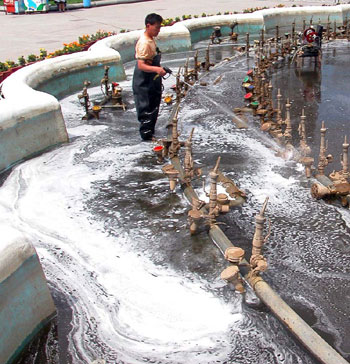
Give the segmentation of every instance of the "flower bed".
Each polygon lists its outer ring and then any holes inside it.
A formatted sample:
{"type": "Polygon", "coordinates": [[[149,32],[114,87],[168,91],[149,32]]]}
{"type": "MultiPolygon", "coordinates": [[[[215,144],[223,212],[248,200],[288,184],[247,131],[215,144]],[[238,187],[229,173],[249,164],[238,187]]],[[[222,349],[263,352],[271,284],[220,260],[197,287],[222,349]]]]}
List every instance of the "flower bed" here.
{"type": "Polygon", "coordinates": [[[39,55],[31,54],[24,58],[24,56],[19,57],[17,63],[13,61],[8,60],[5,62],[0,62],[0,83],[4,80],[11,74],[17,70],[35,62],[55,57],[62,55],[69,54],[82,51],[86,51],[89,47],[97,41],[106,37],[116,34],[117,33],[99,30],[97,33],[90,35],[84,35],[79,37],[78,41],[72,42],[67,44],[65,43],[63,44],[63,48],[50,53],[47,52],[44,48],[40,48],[40,52],[39,55]]]}

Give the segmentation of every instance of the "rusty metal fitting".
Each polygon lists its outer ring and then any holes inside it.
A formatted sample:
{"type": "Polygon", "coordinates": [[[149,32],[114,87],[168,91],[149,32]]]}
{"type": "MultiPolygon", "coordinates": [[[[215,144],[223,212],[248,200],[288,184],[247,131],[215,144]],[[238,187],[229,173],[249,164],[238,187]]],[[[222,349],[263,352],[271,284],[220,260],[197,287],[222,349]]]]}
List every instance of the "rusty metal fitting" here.
{"type": "Polygon", "coordinates": [[[212,44],[218,44],[222,41],[220,37],[222,37],[221,28],[220,26],[214,26],[213,29],[213,31],[210,37],[212,44]]]}
{"type": "MultiPolygon", "coordinates": [[[[209,211],[210,225],[215,224],[216,220],[215,220],[217,216],[218,216],[220,212],[220,208],[217,201],[217,180],[219,175],[218,172],[219,164],[221,159],[220,155],[217,160],[216,164],[213,170],[209,173],[210,179],[210,183],[209,204],[209,211]]],[[[207,192],[206,195],[208,196],[207,192]]]]}
{"type": "Polygon", "coordinates": [[[198,177],[200,176],[202,172],[200,168],[194,168],[194,164],[192,154],[192,140],[194,129],[193,127],[192,129],[188,139],[184,142],[185,148],[184,169],[185,174],[184,176],[184,180],[188,183],[192,182],[191,181],[194,177],[198,177]]]}
{"type": "Polygon", "coordinates": [[[314,161],[314,158],[305,156],[307,157],[303,157],[300,159],[300,163],[302,163],[305,168],[305,173],[307,178],[310,178],[312,174],[313,173],[311,173],[314,161]]]}
{"type": "Polygon", "coordinates": [[[265,122],[261,125],[260,129],[263,131],[267,131],[271,130],[272,126],[272,123],[270,122],[265,122]]]}
{"type": "Polygon", "coordinates": [[[334,182],[345,180],[344,179],[342,171],[337,171],[333,170],[329,175],[329,178],[334,182]]]}
{"type": "Polygon", "coordinates": [[[111,95],[111,88],[109,82],[109,77],[108,73],[109,73],[110,66],[104,66],[104,71],[105,69],[104,76],[101,80],[101,90],[103,85],[105,89],[104,91],[105,97],[109,98],[111,95]]]}
{"type": "Polygon", "coordinates": [[[225,250],[225,254],[224,255],[225,259],[233,263],[238,264],[243,260],[245,252],[242,248],[236,247],[232,246],[234,247],[230,247],[225,250]]]}
{"type": "Polygon", "coordinates": [[[254,273],[263,272],[267,270],[268,265],[266,260],[262,255],[258,254],[256,255],[252,255],[250,259],[250,263],[251,267],[252,268],[254,273]]]}
{"type": "Polygon", "coordinates": [[[314,183],[311,187],[311,193],[312,197],[316,199],[320,199],[326,196],[327,195],[331,194],[331,192],[330,188],[323,185],[319,183],[314,183]]]}
{"type": "MultiPolygon", "coordinates": [[[[227,194],[232,198],[235,199],[238,197],[246,197],[246,196],[245,192],[239,189],[231,179],[223,174],[224,173],[219,172],[218,182],[220,182],[225,189],[227,194]]],[[[228,203],[231,204],[231,201],[233,200],[229,200],[228,203]]]]}
{"type": "Polygon", "coordinates": [[[327,162],[327,166],[329,163],[332,163],[334,159],[332,154],[328,154],[326,157],[327,162]]]}
{"type": "Polygon", "coordinates": [[[326,166],[333,161],[333,156],[330,154],[326,156],[327,146],[326,140],[325,137],[326,131],[328,130],[325,126],[324,120],[323,122],[322,120],[322,125],[320,131],[321,135],[320,146],[319,158],[318,167],[318,171],[319,175],[324,175],[324,171],[326,166]]]}
{"type": "Polygon", "coordinates": [[[111,100],[112,98],[112,104],[114,108],[122,108],[124,112],[126,109],[126,104],[123,102],[122,95],[123,88],[117,83],[116,82],[112,82],[112,95],[111,100]]]}
{"type": "Polygon", "coordinates": [[[342,168],[342,175],[345,180],[348,180],[349,178],[349,172],[348,155],[349,143],[347,142],[347,138],[345,134],[344,142],[342,145],[343,151],[341,160],[342,168]]]}
{"type": "Polygon", "coordinates": [[[178,116],[180,105],[178,105],[174,116],[172,120],[172,138],[170,146],[168,152],[170,158],[176,157],[178,154],[179,149],[181,148],[181,144],[179,140],[178,139],[179,135],[177,127],[178,125],[178,116]]]}
{"type": "Polygon", "coordinates": [[[280,126],[282,123],[282,117],[281,102],[282,98],[281,91],[282,90],[278,89],[277,100],[277,108],[276,112],[277,112],[276,117],[276,121],[280,126]]]}
{"type": "Polygon", "coordinates": [[[190,225],[190,234],[192,235],[196,232],[198,227],[198,223],[200,220],[200,219],[204,217],[201,211],[197,210],[198,209],[193,209],[188,212],[189,223],[190,225]]]}
{"type": "Polygon", "coordinates": [[[89,81],[85,80],[84,83],[84,88],[83,86],[82,94],[78,94],[78,98],[81,105],[84,106],[85,111],[85,115],[81,118],[84,120],[88,120],[91,115],[92,115],[89,109],[91,104],[89,99],[89,95],[87,89],[87,87],[92,83],[89,81]]]}
{"type": "Polygon", "coordinates": [[[208,217],[205,215],[200,211],[206,204],[205,201],[203,201],[193,197],[192,200],[192,209],[188,212],[188,216],[190,227],[190,232],[192,236],[196,231],[197,230],[200,219],[208,217]]]}
{"type": "Polygon", "coordinates": [[[290,113],[290,109],[291,105],[288,97],[285,107],[286,107],[286,117],[284,123],[286,126],[284,135],[287,142],[287,143],[291,143],[292,137],[292,130],[290,113]]]}
{"type": "Polygon", "coordinates": [[[229,199],[227,194],[223,193],[221,193],[217,195],[217,202],[221,205],[225,205],[229,203],[229,199]]]}
{"type": "Polygon", "coordinates": [[[172,192],[175,188],[178,180],[179,172],[179,171],[174,168],[173,165],[169,164],[166,164],[162,169],[163,173],[166,174],[169,179],[170,185],[170,189],[172,192]]]}
{"type": "Polygon", "coordinates": [[[225,213],[229,212],[230,208],[230,206],[228,205],[218,205],[219,211],[219,212],[224,213],[225,213]]]}
{"type": "Polygon", "coordinates": [[[262,277],[261,276],[256,274],[252,271],[250,271],[246,277],[249,283],[255,291],[255,287],[257,283],[263,281],[262,277]]]}
{"type": "Polygon", "coordinates": [[[260,116],[259,117],[263,116],[264,117],[268,112],[268,110],[264,109],[259,109],[256,111],[256,115],[260,116]]]}
{"type": "Polygon", "coordinates": [[[350,183],[349,183],[343,179],[342,180],[336,181],[332,184],[328,186],[323,186],[322,184],[316,183],[312,185],[311,189],[311,193],[314,198],[319,199],[325,197],[326,195],[339,196],[339,197],[346,196],[350,194],[350,183]]]}
{"type": "Polygon", "coordinates": [[[264,224],[266,220],[266,219],[264,215],[267,205],[268,201],[268,196],[265,200],[265,201],[259,214],[255,216],[255,231],[252,244],[253,246],[252,251],[252,255],[260,255],[262,250],[263,245],[266,241],[270,235],[270,231],[264,238],[263,235],[264,224]]]}
{"type": "Polygon", "coordinates": [[[195,209],[199,210],[203,207],[204,207],[206,203],[205,202],[205,201],[197,199],[193,197],[192,199],[192,203],[193,209],[195,209]]]}
{"type": "Polygon", "coordinates": [[[241,294],[245,292],[241,276],[240,277],[239,269],[237,265],[232,265],[228,267],[221,273],[221,279],[234,284],[236,290],[241,294]]]}
{"type": "Polygon", "coordinates": [[[211,65],[210,60],[210,46],[209,44],[207,50],[206,48],[205,58],[204,67],[205,71],[209,71],[211,65]]]}

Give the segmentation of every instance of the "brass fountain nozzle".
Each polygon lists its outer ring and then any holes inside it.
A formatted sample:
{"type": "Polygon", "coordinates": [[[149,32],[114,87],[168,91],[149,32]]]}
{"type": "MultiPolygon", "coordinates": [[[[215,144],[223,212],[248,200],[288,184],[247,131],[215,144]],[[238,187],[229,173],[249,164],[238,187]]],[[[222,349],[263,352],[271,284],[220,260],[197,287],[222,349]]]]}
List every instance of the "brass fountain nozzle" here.
{"type": "Polygon", "coordinates": [[[229,199],[228,195],[224,193],[221,193],[217,195],[217,200],[220,211],[224,213],[229,212],[230,207],[229,204],[229,199]]]}
{"type": "Polygon", "coordinates": [[[163,173],[166,174],[169,179],[170,186],[170,190],[173,191],[175,190],[176,185],[178,181],[179,173],[179,171],[172,166],[174,165],[168,164],[162,168],[163,173]]]}
{"type": "Polygon", "coordinates": [[[321,135],[320,148],[319,156],[318,169],[318,174],[320,175],[324,175],[325,167],[330,163],[333,161],[333,156],[330,154],[326,155],[327,147],[327,143],[325,137],[326,131],[328,130],[325,126],[324,120],[323,122],[322,120],[322,125],[320,131],[321,135]]]}
{"type": "Polygon", "coordinates": [[[198,228],[198,224],[201,218],[202,219],[204,217],[201,211],[195,209],[191,209],[188,213],[189,222],[190,226],[190,233],[192,236],[196,232],[198,228]]]}
{"type": "Polygon", "coordinates": [[[225,259],[232,263],[238,264],[242,263],[241,262],[244,258],[245,253],[244,249],[237,247],[233,246],[226,249],[224,255],[225,259]]]}
{"type": "Polygon", "coordinates": [[[192,209],[188,212],[188,216],[190,228],[190,234],[193,235],[197,230],[199,221],[203,218],[205,218],[204,214],[200,211],[205,205],[205,201],[199,200],[195,198],[192,198],[192,209]]]}
{"type": "Polygon", "coordinates": [[[263,245],[269,236],[269,232],[267,236],[263,237],[263,233],[264,225],[266,220],[265,216],[264,216],[268,201],[268,197],[267,196],[260,212],[255,218],[255,231],[252,244],[253,246],[252,251],[252,255],[261,255],[261,253],[263,245]]]}
{"type": "Polygon", "coordinates": [[[314,160],[314,158],[306,156],[300,159],[300,163],[302,163],[305,168],[305,173],[307,178],[310,178],[312,175],[312,171],[314,160]]]}
{"type": "Polygon", "coordinates": [[[187,183],[190,183],[192,179],[196,176],[199,177],[201,174],[201,169],[199,168],[194,168],[194,164],[192,154],[192,139],[194,131],[194,128],[192,128],[191,132],[188,138],[184,143],[185,147],[184,169],[185,174],[184,178],[187,183]]]}
{"type": "Polygon", "coordinates": [[[184,143],[182,143],[178,140],[179,134],[177,127],[178,125],[178,115],[180,107],[180,104],[178,104],[176,110],[175,109],[175,114],[172,120],[172,136],[171,143],[168,149],[168,154],[170,158],[173,158],[177,156],[179,151],[181,147],[184,143]]]}
{"type": "Polygon", "coordinates": [[[218,199],[225,203],[220,204],[218,200],[217,189],[218,170],[221,158],[220,155],[217,160],[216,164],[213,170],[209,173],[210,179],[210,193],[205,192],[208,197],[209,195],[209,216],[210,224],[215,224],[216,218],[220,213],[224,213],[229,211],[229,203],[226,204],[226,197],[222,196],[218,199]]]}
{"type": "Polygon", "coordinates": [[[252,269],[252,273],[255,274],[259,274],[267,270],[268,266],[266,259],[262,256],[264,255],[255,254],[257,255],[252,255],[250,259],[250,264],[252,269]]]}
{"type": "Polygon", "coordinates": [[[228,267],[221,273],[221,279],[233,284],[235,286],[236,292],[237,290],[240,294],[244,294],[245,290],[241,276],[239,272],[239,267],[236,265],[232,265],[228,267]]]}

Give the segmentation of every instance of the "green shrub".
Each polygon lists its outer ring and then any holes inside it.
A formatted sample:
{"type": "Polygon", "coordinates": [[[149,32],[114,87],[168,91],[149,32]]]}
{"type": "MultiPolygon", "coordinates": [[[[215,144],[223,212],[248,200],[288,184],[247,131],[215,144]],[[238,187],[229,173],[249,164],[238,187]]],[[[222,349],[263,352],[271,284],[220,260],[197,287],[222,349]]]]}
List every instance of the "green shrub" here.
{"type": "Polygon", "coordinates": [[[8,68],[5,63],[1,62],[0,63],[0,72],[2,72],[8,70],[8,68]]]}
{"type": "Polygon", "coordinates": [[[18,61],[19,65],[23,66],[24,65],[26,64],[26,60],[25,60],[24,56],[22,56],[18,58],[18,61]]]}
{"type": "Polygon", "coordinates": [[[31,54],[27,56],[27,61],[28,63],[37,61],[37,56],[33,54],[31,54]]]}
{"type": "Polygon", "coordinates": [[[8,60],[5,62],[5,66],[6,65],[8,69],[18,66],[18,64],[13,61],[8,60]]]}

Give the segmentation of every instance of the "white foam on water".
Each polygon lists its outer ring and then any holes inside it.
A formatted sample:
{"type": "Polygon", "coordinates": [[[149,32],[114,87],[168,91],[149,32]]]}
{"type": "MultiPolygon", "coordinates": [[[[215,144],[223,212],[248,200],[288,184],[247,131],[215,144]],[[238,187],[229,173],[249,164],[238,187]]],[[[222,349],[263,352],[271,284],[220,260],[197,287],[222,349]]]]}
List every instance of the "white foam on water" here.
{"type": "MultiPolygon", "coordinates": [[[[75,95],[62,101],[64,112],[70,123],[69,134],[78,137],[72,143],[24,163],[15,168],[0,190],[0,211],[3,224],[15,227],[32,240],[38,251],[46,274],[55,290],[65,292],[73,313],[72,328],[68,338],[69,350],[75,363],[88,362],[97,357],[104,357],[110,362],[140,363],[149,362],[166,364],[183,363],[205,364],[214,362],[263,363],[272,356],[279,363],[312,363],[297,347],[287,348],[291,339],[279,331],[280,327],[275,321],[257,313],[249,314],[241,309],[241,296],[234,296],[233,301],[226,303],[219,293],[208,291],[207,283],[195,275],[177,271],[165,265],[155,264],[148,253],[140,248],[146,239],[155,239],[147,228],[141,226],[130,230],[123,223],[123,217],[131,212],[124,209],[107,211],[110,217],[121,221],[114,235],[107,233],[103,221],[97,221],[85,203],[98,193],[93,183],[126,176],[131,167],[135,172],[156,171],[161,168],[138,165],[138,160],[151,152],[148,144],[104,146],[85,154],[85,148],[95,137],[108,129],[102,125],[88,125],[81,120],[82,110],[75,95]]],[[[233,178],[240,188],[248,192],[249,198],[236,222],[243,230],[253,230],[254,216],[267,196],[271,197],[266,213],[292,222],[313,204],[306,189],[300,186],[301,167],[299,163],[291,166],[292,173],[286,176],[281,171],[286,162],[275,155],[274,142],[267,136],[259,138],[260,132],[236,130],[227,114],[206,119],[206,114],[213,106],[210,102],[196,108],[185,103],[180,114],[184,135],[188,135],[192,127],[196,127],[194,138],[194,153],[205,153],[241,156],[246,159],[246,168],[233,178]]],[[[298,244],[305,244],[312,255],[323,249],[322,242],[312,241],[307,230],[309,226],[298,229],[299,236],[295,238],[289,230],[277,225],[276,236],[284,234],[290,238],[288,245],[277,251],[286,255],[283,259],[285,266],[295,267],[294,272],[311,276],[315,273],[302,265],[300,256],[303,251],[298,244]]],[[[269,258],[274,259],[269,267],[272,271],[281,260],[269,251],[269,258]]],[[[311,297],[308,303],[301,295],[299,300],[312,308],[315,297],[309,287],[311,297]]],[[[325,322],[323,312],[317,311],[318,322],[325,322]]],[[[177,224],[175,217],[169,219],[169,227],[177,224]]],[[[130,91],[130,81],[124,81],[123,87],[130,91]]],[[[154,186],[165,182],[150,181],[149,185],[154,186]]],[[[325,220],[315,221],[316,230],[325,220]]],[[[330,213],[326,218],[337,220],[336,216],[330,213]]],[[[235,164],[231,169],[223,172],[235,173],[235,164]]],[[[328,274],[329,279],[340,273],[328,274]]],[[[344,213],[348,226],[350,218],[344,213]]],[[[91,94],[97,95],[99,87],[91,94]]]]}
{"type": "MultiPolygon", "coordinates": [[[[71,293],[70,302],[72,306],[74,327],[69,339],[71,352],[77,360],[91,360],[96,353],[92,347],[92,337],[98,337],[98,341],[109,348],[105,352],[116,352],[117,358],[123,358],[129,363],[140,363],[144,357],[166,363],[167,359],[160,359],[164,354],[176,352],[168,362],[175,360],[179,363],[209,363],[212,359],[206,348],[214,349],[217,360],[224,360],[230,350],[227,331],[242,319],[237,309],[206,290],[199,279],[194,276],[190,280],[167,268],[154,265],[143,252],[137,251],[137,240],[143,240],[142,232],[131,237],[122,229],[117,237],[107,236],[101,223],[95,221],[85,207],[85,201],[93,197],[96,192],[92,187],[93,182],[106,179],[116,172],[119,176],[132,167],[137,157],[150,148],[142,144],[135,146],[104,148],[87,156],[84,165],[74,159],[80,153],[84,142],[84,137],[70,144],[22,164],[13,171],[0,190],[0,207],[3,223],[14,226],[33,241],[37,248],[47,275],[57,289],[71,293]],[[94,162],[95,168],[87,166],[94,162]],[[109,159],[113,164],[106,163],[109,159]],[[98,163],[103,158],[104,163],[98,163]]],[[[91,137],[94,128],[79,126],[77,134],[91,137]]],[[[123,211],[113,211],[116,219],[123,211]]]]}

